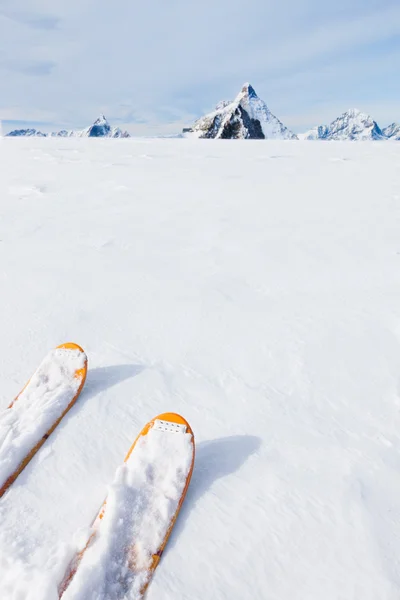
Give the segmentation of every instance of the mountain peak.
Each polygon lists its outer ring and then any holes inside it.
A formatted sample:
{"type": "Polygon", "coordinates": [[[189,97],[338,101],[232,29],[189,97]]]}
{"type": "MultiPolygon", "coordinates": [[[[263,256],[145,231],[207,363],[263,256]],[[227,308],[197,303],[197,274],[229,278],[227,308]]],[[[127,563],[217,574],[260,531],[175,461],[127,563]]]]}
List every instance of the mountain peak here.
{"type": "Polygon", "coordinates": [[[305,135],[304,139],[315,140],[321,139],[324,140],[352,140],[356,141],[373,140],[381,140],[386,138],[377,124],[370,115],[363,113],[358,109],[352,108],[345,112],[332,122],[329,126],[323,125],[314,128],[305,135]]]}
{"type": "Polygon", "coordinates": [[[30,128],[26,129],[14,130],[6,134],[7,137],[47,137],[47,134],[32,128],[30,128]]]}
{"type": "Polygon", "coordinates": [[[220,102],[214,111],[197,120],[192,129],[195,134],[201,138],[234,139],[298,139],[295,135],[284,126],[270,111],[265,102],[258,97],[254,89],[250,83],[245,83],[233,102],[220,102]]]}
{"type": "Polygon", "coordinates": [[[355,118],[363,114],[359,109],[355,108],[350,108],[343,114],[347,115],[352,118],[355,118]]]}
{"type": "Polygon", "coordinates": [[[242,88],[240,94],[241,95],[246,95],[250,97],[251,98],[258,98],[258,97],[253,87],[250,83],[245,83],[242,88]]]}
{"type": "Polygon", "coordinates": [[[110,137],[111,127],[108,122],[103,113],[93,124],[93,125],[88,128],[84,131],[84,137],[110,137]]]}
{"type": "Polygon", "coordinates": [[[104,114],[101,114],[98,119],[94,122],[94,125],[99,125],[101,126],[108,125],[108,122],[104,114]]]}
{"type": "Polygon", "coordinates": [[[387,138],[393,140],[400,140],[400,124],[399,124],[395,122],[390,125],[386,127],[382,130],[383,135],[387,138]]]}
{"type": "Polygon", "coordinates": [[[111,127],[104,114],[101,114],[91,126],[79,131],[71,131],[63,130],[49,134],[47,133],[42,133],[33,129],[28,129],[11,131],[7,136],[16,137],[24,136],[39,137],[91,137],[124,138],[130,137],[129,133],[117,127],[111,127]]]}

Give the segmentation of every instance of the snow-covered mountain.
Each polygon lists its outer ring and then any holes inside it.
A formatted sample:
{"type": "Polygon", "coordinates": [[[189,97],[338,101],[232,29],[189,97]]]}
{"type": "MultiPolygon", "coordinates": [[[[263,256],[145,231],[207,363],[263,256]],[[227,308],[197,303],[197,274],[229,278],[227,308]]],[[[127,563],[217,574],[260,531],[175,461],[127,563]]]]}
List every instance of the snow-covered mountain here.
{"type": "Polygon", "coordinates": [[[118,128],[112,128],[107,120],[104,115],[100,115],[100,117],[89,127],[78,133],[78,137],[110,137],[115,138],[130,137],[129,133],[118,128]]]}
{"type": "Polygon", "coordinates": [[[309,131],[304,135],[303,139],[312,140],[326,139],[326,138],[328,134],[329,130],[328,126],[324,125],[320,125],[315,127],[309,131]]]}
{"type": "Polygon", "coordinates": [[[48,134],[43,133],[35,129],[31,128],[27,129],[14,130],[5,135],[7,136],[14,137],[20,137],[24,136],[29,137],[47,137],[48,134]]]}
{"type": "Polygon", "coordinates": [[[131,137],[129,133],[117,127],[112,128],[104,115],[100,115],[100,117],[90,126],[83,130],[73,131],[62,130],[57,132],[53,132],[49,134],[38,131],[34,129],[24,129],[11,131],[7,136],[16,137],[26,136],[45,137],[90,137],[123,138],[131,137]]]}
{"type": "Polygon", "coordinates": [[[400,140],[400,124],[396,123],[392,123],[392,124],[383,129],[382,130],[383,135],[389,139],[394,140],[400,140]]]}
{"type": "Polygon", "coordinates": [[[305,134],[304,139],[313,140],[356,140],[360,141],[371,140],[381,140],[386,139],[382,131],[372,117],[356,109],[350,109],[332,122],[329,126],[323,125],[314,128],[305,134]]]}
{"type": "Polygon", "coordinates": [[[265,102],[258,97],[254,89],[250,84],[246,83],[234,101],[223,101],[219,103],[214,111],[197,120],[194,124],[192,130],[199,138],[242,139],[298,139],[296,135],[283,125],[281,121],[271,113],[265,102]]]}

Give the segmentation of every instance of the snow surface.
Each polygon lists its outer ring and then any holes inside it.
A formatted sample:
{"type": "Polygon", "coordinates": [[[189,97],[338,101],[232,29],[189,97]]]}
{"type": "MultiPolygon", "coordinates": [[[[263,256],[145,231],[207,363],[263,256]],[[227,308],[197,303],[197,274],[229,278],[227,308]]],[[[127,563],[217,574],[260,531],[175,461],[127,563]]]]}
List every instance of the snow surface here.
{"type": "Polygon", "coordinates": [[[0,409],[6,407],[38,365],[45,350],[69,339],[85,347],[91,368],[81,397],[0,502],[0,598],[6,600],[57,600],[57,588],[76,549],[82,546],[122,458],[144,424],[162,411],[176,411],[189,420],[196,437],[196,460],[192,481],[178,521],[148,591],[147,600],[399,600],[400,581],[400,146],[383,142],[313,144],[300,141],[228,141],[220,144],[202,140],[90,140],[71,138],[0,139],[0,278],[1,292],[0,409]]]}
{"type": "Polygon", "coordinates": [[[75,575],[63,596],[63,600],[79,600],[111,598],[116,599],[136,600],[142,597],[141,591],[148,581],[152,558],[161,547],[182,495],[193,459],[192,435],[185,432],[168,432],[152,429],[147,435],[140,437],[128,461],[119,467],[113,484],[108,492],[106,509],[103,516],[94,526],[96,533],[86,551],[75,575]]]}
{"type": "Polygon", "coordinates": [[[0,488],[4,485],[9,477],[13,475],[32,449],[38,444],[43,437],[66,410],[76,394],[82,380],[76,377],[76,372],[84,367],[86,358],[80,350],[60,348],[56,348],[48,354],[11,407],[6,409],[0,413],[0,488]]]}

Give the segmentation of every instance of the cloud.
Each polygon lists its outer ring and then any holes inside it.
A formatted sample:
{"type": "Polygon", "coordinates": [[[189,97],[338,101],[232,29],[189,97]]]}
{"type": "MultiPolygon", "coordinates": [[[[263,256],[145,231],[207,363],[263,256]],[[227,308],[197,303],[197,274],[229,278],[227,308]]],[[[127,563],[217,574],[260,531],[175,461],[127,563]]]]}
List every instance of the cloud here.
{"type": "Polygon", "coordinates": [[[20,22],[26,24],[35,29],[43,30],[44,31],[49,30],[53,30],[58,28],[60,23],[60,19],[56,17],[52,16],[38,16],[32,15],[26,14],[28,15],[19,16],[18,19],[20,22]]]}
{"type": "Polygon", "coordinates": [[[26,13],[19,14],[15,13],[9,12],[7,14],[3,12],[2,15],[7,18],[20,24],[26,25],[35,29],[45,31],[57,29],[60,23],[60,19],[54,16],[48,15],[38,15],[26,13]]]}
{"type": "Polygon", "coordinates": [[[90,123],[103,109],[109,118],[150,128],[189,121],[214,107],[218,100],[235,96],[245,80],[250,80],[278,117],[286,116],[293,121],[302,120],[315,111],[316,116],[326,112],[323,106],[343,106],[343,110],[354,104],[363,107],[396,98],[399,62],[396,57],[397,32],[400,28],[400,6],[397,0],[339,0],[334,2],[315,0],[249,0],[245,7],[241,0],[203,0],[200,5],[181,0],[153,0],[143,3],[121,0],[115,6],[104,0],[36,0],[32,9],[32,0],[2,0],[0,11],[0,55],[14,58],[0,64],[0,77],[7,82],[0,99],[0,106],[17,106],[28,115],[31,108],[45,112],[55,112],[59,122],[75,128],[90,123]],[[27,77],[35,77],[39,83],[26,93],[27,77]],[[353,74],[349,66],[355,65],[353,74]]]}
{"type": "Polygon", "coordinates": [[[28,61],[17,60],[13,60],[9,60],[3,61],[2,66],[5,69],[18,73],[31,76],[49,76],[57,64],[52,61],[47,61],[49,60],[42,61],[26,60],[28,61]]]}

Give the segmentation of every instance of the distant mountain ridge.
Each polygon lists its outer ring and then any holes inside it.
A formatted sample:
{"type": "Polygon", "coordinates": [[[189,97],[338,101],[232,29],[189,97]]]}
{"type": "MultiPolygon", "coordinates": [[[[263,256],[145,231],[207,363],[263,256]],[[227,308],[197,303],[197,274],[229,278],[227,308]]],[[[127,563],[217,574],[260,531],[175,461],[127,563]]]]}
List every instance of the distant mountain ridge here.
{"type": "Polygon", "coordinates": [[[363,113],[357,109],[350,109],[337,118],[329,125],[321,125],[312,129],[305,134],[303,139],[310,140],[351,140],[355,141],[378,140],[385,140],[387,137],[370,115],[363,113]]]}
{"type": "MultiPolygon", "coordinates": [[[[371,116],[354,108],[345,112],[328,125],[318,125],[305,133],[296,135],[277,118],[270,110],[265,102],[258,97],[252,85],[247,82],[233,101],[222,100],[216,106],[215,110],[196,120],[192,127],[184,128],[183,134],[178,134],[172,137],[186,137],[185,133],[198,138],[221,139],[267,139],[329,141],[339,140],[364,141],[380,141],[385,140],[400,141],[400,124],[395,122],[382,129],[371,116]]],[[[51,137],[116,138],[131,138],[130,134],[117,127],[112,127],[102,113],[99,118],[90,126],[82,130],[62,130],[50,133],[45,133],[33,128],[17,129],[7,133],[5,137],[51,137]]]]}
{"type": "Polygon", "coordinates": [[[47,134],[41,132],[31,128],[26,129],[14,130],[5,135],[7,136],[14,137],[26,136],[27,137],[47,137],[47,134]]]}
{"type": "Polygon", "coordinates": [[[400,124],[396,123],[392,123],[392,124],[383,129],[382,132],[388,139],[393,140],[400,140],[400,124]]]}
{"type": "Polygon", "coordinates": [[[127,138],[131,137],[129,133],[117,127],[112,128],[103,113],[92,125],[83,130],[73,131],[62,130],[60,131],[47,134],[34,129],[26,129],[14,130],[5,135],[7,137],[79,137],[114,138],[127,138]]]}

